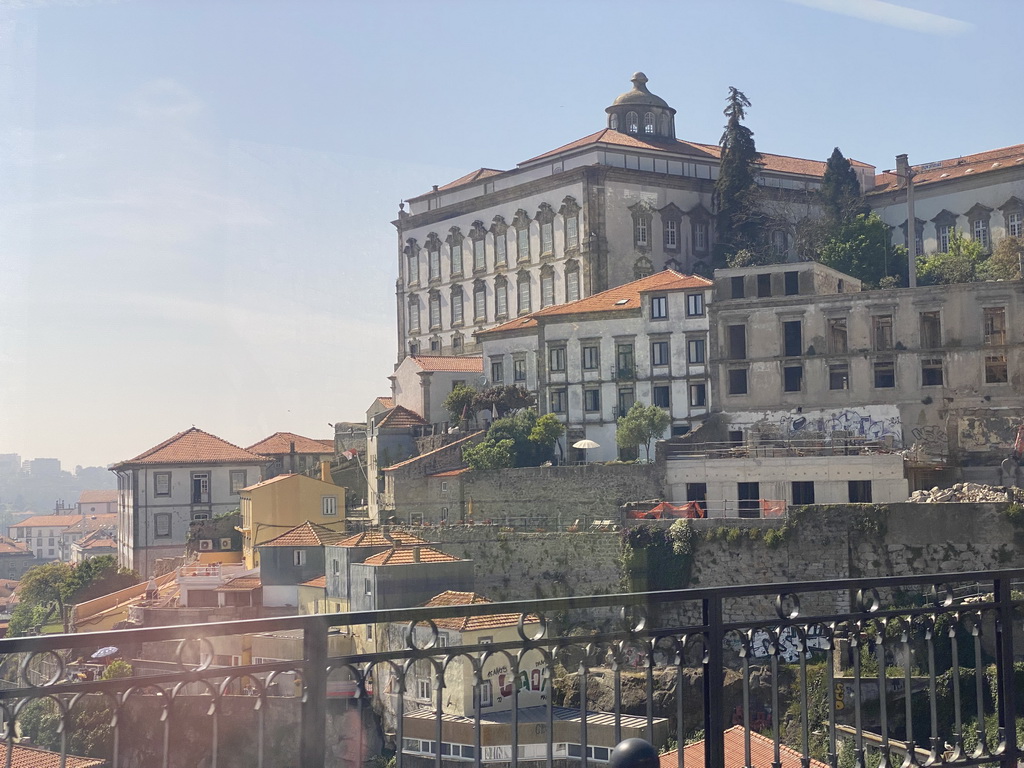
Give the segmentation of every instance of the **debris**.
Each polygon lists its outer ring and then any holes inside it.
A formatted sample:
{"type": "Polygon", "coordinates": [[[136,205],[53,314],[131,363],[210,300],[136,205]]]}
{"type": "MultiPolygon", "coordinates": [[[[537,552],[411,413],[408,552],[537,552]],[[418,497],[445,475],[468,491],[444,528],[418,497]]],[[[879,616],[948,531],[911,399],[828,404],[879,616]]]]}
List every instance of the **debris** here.
{"type": "Polygon", "coordinates": [[[908,500],[915,503],[982,503],[1023,501],[1024,495],[1018,489],[965,482],[956,484],[948,488],[934,487],[930,490],[915,490],[908,500]]]}

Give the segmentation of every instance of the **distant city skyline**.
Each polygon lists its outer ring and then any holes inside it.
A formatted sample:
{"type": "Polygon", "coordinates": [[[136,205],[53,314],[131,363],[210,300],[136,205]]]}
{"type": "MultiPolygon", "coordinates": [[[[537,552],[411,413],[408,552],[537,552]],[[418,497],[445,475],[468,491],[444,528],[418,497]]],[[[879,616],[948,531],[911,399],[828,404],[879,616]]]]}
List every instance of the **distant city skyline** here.
{"type": "Polygon", "coordinates": [[[836,145],[847,155],[886,170],[903,151],[916,164],[1021,143],[1024,107],[1005,86],[1005,72],[1014,70],[1024,6],[1010,0],[968,7],[953,0],[746,0],[663,3],[433,3],[113,2],[78,0],[0,0],[0,452],[60,459],[63,466],[103,466],[129,458],[194,425],[242,447],[280,430],[326,439],[336,421],[358,421],[375,396],[387,394],[395,357],[396,216],[399,202],[482,166],[505,168],[603,128],[606,107],[642,69],[652,90],[677,109],[677,136],[704,143],[719,140],[728,86],[738,86],[753,101],[747,120],[761,151],[825,160],[836,145]]]}

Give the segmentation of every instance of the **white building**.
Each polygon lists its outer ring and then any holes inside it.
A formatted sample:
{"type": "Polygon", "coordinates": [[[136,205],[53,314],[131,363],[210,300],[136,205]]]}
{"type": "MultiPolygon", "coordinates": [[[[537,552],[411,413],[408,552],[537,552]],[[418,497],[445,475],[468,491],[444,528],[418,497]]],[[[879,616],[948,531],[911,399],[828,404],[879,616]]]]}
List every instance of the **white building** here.
{"type": "Polygon", "coordinates": [[[144,577],[152,576],[156,559],[182,555],[190,524],[238,509],[240,502],[239,490],[259,481],[269,460],[199,429],[192,427],[133,458],[110,467],[118,479],[118,559],[121,566],[137,570],[144,577]]]}
{"type": "MultiPolygon", "coordinates": [[[[456,355],[476,351],[472,336],[474,332],[553,305],[570,302],[668,268],[710,276],[713,241],[712,195],[719,165],[719,145],[676,140],[675,110],[648,89],[646,75],[635,73],[632,88],[606,109],[606,128],[516,165],[512,170],[481,169],[409,200],[394,223],[399,232],[398,309],[398,357],[422,353],[456,355]]],[[[782,255],[792,251],[796,223],[815,212],[814,191],[819,188],[826,163],[764,153],[760,178],[773,225],[770,241],[782,255]]],[[[874,167],[854,161],[853,165],[865,189],[873,183],[874,167]]]]}
{"type": "Polygon", "coordinates": [[[486,362],[490,383],[520,385],[537,394],[539,413],[555,413],[566,425],[567,431],[561,447],[564,459],[602,461],[616,458],[616,421],[637,401],[663,407],[671,414],[671,435],[685,434],[709,409],[708,370],[706,364],[708,329],[707,305],[711,298],[711,280],[666,270],[574,302],[547,308],[476,334],[486,362]],[[569,448],[584,437],[600,444],[583,454],[569,448]]]}

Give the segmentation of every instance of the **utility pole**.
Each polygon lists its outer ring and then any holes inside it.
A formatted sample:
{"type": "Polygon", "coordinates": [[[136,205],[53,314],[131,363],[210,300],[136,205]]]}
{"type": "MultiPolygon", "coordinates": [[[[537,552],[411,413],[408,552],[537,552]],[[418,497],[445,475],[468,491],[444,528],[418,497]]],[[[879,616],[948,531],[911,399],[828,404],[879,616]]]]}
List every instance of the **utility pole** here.
{"type": "Polygon", "coordinates": [[[915,288],[917,284],[916,278],[917,232],[914,202],[913,170],[909,163],[907,154],[896,155],[896,176],[906,184],[907,203],[907,237],[908,259],[908,284],[910,288],[915,288]]]}

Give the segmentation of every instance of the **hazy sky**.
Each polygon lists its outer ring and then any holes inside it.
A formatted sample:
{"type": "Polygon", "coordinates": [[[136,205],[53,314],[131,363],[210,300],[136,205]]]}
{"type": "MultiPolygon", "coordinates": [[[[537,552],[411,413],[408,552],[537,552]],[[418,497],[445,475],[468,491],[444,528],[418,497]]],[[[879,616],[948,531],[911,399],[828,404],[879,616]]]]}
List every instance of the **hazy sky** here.
{"type": "Polygon", "coordinates": [[[66,464],[105,464],[131,457],[192,424],[244,446],[280,429],[328,438],[330,421],[359,420],[374,396],[387,393],[395,356],[396,215],[399,202],[482,166],[504,168],[604,127],[604,109],[642,69],[652,90],[676,107],[679,137],[713,143],[721,134],[723,99],[733,84],[753,101],[747,120],[762,151],[824,159],[837,144],[849,156],[889,169],[897,152],[923,162],[1024,142],[1020,39],[1024,2],[988,0],[725,0],[657,2],[443,2],[217,1],[0,0],[0,453],[58,457],[66,464]]]}

